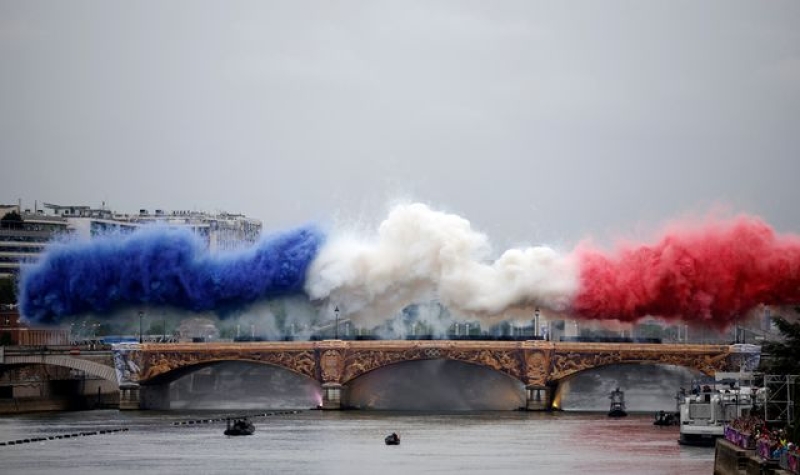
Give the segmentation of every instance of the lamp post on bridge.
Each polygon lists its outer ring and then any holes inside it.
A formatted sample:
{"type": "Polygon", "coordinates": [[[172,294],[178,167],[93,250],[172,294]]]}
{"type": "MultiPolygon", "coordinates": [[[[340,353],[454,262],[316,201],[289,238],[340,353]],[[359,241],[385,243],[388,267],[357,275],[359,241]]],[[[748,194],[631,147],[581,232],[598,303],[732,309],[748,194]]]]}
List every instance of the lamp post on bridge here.
{"type": "Polygon", "coordinates": [[[335,318],[335,338],[333,339],[339,339],[338,335],[338,331],[339,313],[340,311],[337,304],[334,310],[335,318]]]}
{"type": "Polygon", "coordinates": [[[142,320],[143,318],[144,312],[140,310],[138,313],[139,319],[139,344],[143,343],[143,324],[142,320]]]}
{"type": "Polygon", "coordinates": [[[535,337],[539,335],[539,325],[540,311],[538,307],[536,307],[534,313],[534,334],[533,336],[535,337]]]}

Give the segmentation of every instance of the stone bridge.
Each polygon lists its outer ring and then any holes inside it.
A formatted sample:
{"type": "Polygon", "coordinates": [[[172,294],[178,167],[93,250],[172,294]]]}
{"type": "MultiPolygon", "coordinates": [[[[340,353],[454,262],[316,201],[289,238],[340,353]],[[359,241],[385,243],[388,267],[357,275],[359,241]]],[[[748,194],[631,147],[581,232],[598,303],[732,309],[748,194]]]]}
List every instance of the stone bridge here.
{"type": "Polygon", "coordinates": [[[74,369],[104,380],[117,383],[118,380],[113,361],[113,353],[108,350],[98,350],[80,351],[70,347],[46,346],[18,346],[16,347],[0,347],[0,366],[49,365],[74,369]]]}
{"type": "Polygon", "coordinates": [[[653,364],[682,366],[701,374],[712,375],[717,371],[754,370],[758,363],[761,348],[751,345],[694,345],[618,343],[584,343],[537,341],[459,341],[445,340],[423,341],[355,341],[327,340],[316,342],[202,343],[125,345],[116,347],[114,357],[121,390],[121,408],[152,407],[144,402],[148,392],[169,387],[167,383],[200,368],[220,362],[239,361],[277,366],[304,376],[319,383],[323,390],[322,409],[339,409],[346,404],[346,385],[364,374],[391,365],[409,361],[439,359],[452,360],[487,367],[520,381],[526,388],[527,410],[551,409],[553,396],[559,382],[580,372],[607,365],[624,364],[653,364]]]}
{"type": "Polygon", "coordinates": [[[64,410],[95,407],[117,407],[120,394],[117,374],[115,370],[113,353],[110,347],[100,349],[95,346],[85,345],[79,348],[67,345],[59,346],[0,346],[0,414],[46,410],[64,410]]]}

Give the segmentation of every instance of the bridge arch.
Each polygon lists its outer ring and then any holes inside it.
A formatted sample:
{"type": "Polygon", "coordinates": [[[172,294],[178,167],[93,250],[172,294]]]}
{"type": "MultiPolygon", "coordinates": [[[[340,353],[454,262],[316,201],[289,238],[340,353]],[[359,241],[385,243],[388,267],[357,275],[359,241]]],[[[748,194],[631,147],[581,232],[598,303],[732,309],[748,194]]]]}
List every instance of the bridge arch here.
{"type": "Polygon", "coordinates": [[[494,368],[472,362],[440,358],[410,360],[388,364],[362,374],[343,385],[343,406],[352,408],[386,410],[441,410],[454,411],[477,410],[514,410],[526,406],[525,386],[520,380],[494,368]]]}
{"type": "Polygon", "coordinates": [[[229,358],[225,359],[209,359],[179,366],[173,369],[164,370],[162,367],[159,372],[158,368],[151,366],[148,368],[155,368],[148,372],[149,376],[139,380],[140,385],[155,385],[168,384],[190,374],[201,370],[205,368],[216,366],[225,363],[242,363],[275,368],[283,370],[302,377],[316,384],[320,384],[317,379],[302,371],[295,367],[279,364],[272,362],[253,359],[241,358],[229,358]]]}
{"type": "Polygon", "coordinates": [[[669,362],[655,361],[649,361],[645,360],[637,361],[624,360],[622,361],[613,361],[595,365],[583,367],[576,370],[559,373],[558,378],[551,378],[552,383],[560,384],[594,371],[615,367],[636,366],[669,367],[678,367],[686,370],[697,376],[705,375],[706,376],[713,376],[714,372],[706,372],[692,365],[677,364],[669,362]]]}
{"type": "Polygon", "coordinates": [[[675,410],[676,395],[681,387],[686,387],[703,373],[689,367],[653,362],[622,362],[588,368],[574,373],[559,380],[553,388],[552,408],[566,410],[609,410],[609,394],[617,388],[625,392],[629,411],[675,410]]]}
{"type": "Polygon", "coordinates": [[[133,350],[128,353],[120,354],[123,358],[134,361],[140,370],[138,376],[138,383],[144,385],[150,384],[152,379],[159,383],[171,378],[166,375],[174,371],[193,371],[201,368],[196,365],[202,365],[206,366],[224,362],[243,362],[275,366],[306,377],[316,380],[316,361],[314,351],[309,349],[280,351],[276,352],[262,351],[240,351],[239,347],[233,346],[214,351],[203,351],[198,346],[182,345],[171,345],[167,347],[155,347],[148,351],[133,350]]]}
{"type": "Polygon", "coordinates": [[[555,353],[552,358],[548,381],[554,384],[578,372],[610,365],[629,364],[646,364],[678,366],[687,368],[698,373],[711,376],[717,371],[728,369],[730,365],[729,356],[729,351],[727,347],[719,347],[718,352],[688,351],[688,347],[682,352],[680,348],[669,349],[665,348],[661,351],[658,345],[641,345],[640,348],[633,347],[622,352],[619,348],[611,348],[604,351],[592,351],[591,347],[581,348],[570,348],[555,353]]]}
{"type": "Polygon", "coordinates": [[[118,383],[116,372],[112,367],[84,359],[76,358],[64,355],[9,355],[4,358],[4,364],[13,365],[39,364],[65,367],[81,371],[85,373],[114,383],[118,383]]]}
{"type": "Polygon", "coordinates": [[[234,359],[211,359],[182,366],[162,373],[140,382],[139,389],[140,408],[167,410],[176,409],[205,409],[234,408],[241,409],[292,408],[308,408],[318,406],[321,402],[321,383],[307,375],[276,364],[244,358],[234,359]]]}
{"type": "Polygon", "coordinates": [[[436,360],[453,361],[485,368],[498,372],[524,383],[522,355],[514,349],[502,349],[480,348],[462,349],[446,345],[432,346],[420,346],[406,350],[373,350],[367,349],[348,352],[344,360],[343,374],[340,380],[342,384],[347,384],[360,377],[379,369],[402,363],[419,361],[436,360]]]}

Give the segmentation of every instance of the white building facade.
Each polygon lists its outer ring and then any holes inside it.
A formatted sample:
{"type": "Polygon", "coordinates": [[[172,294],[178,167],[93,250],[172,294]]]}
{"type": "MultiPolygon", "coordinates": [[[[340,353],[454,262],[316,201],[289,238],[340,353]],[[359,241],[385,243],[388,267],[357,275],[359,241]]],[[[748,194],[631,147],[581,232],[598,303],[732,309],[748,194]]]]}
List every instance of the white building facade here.
{"type": "Polygon", "coordinates": [[[45,203],[42,210],[36,204],[33,210],[23,209],[21,205],[0,205],[0,217],[14,216],[20,219],[4,219],[0,225],[0,278],[16,278],[22,264],[36,261],[50,241],[60,236],[69,235],[84,239],[90,239],[111,233],[131,232],[143,226],[158,225],[188,229],[201,238],[211,252],[235,250],[253,245],[261,236],[262,222],[242,215],[223,212],[211,213],[192,211],[170,211],[156,210],[153,214],[142,208],[138,214],[122,214],[103,208],[98,209],[82,205],[61,205],[45,203]]]}

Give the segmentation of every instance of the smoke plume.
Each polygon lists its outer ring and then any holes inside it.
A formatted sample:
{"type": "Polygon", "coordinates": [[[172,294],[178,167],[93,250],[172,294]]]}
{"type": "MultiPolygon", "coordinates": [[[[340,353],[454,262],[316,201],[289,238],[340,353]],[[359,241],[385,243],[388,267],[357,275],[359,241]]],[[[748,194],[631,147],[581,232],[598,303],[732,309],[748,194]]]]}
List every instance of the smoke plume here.
{"type": "Polygon", "coordinates": [[[437,299],[454,313],[485,319],[502,318],[511,311],[526,311],[529,319],[536,304],[559,310],[567,307],[577,288],[577,273],[572,260],[558,255],[554,250],[544,247],[508,250],[495,261],[490,260],[491,248],[485,235],[472,229],[469,221],[455,215],[432,210],[422,203],[395,206],[371,239],[344,233],[332,237],[311,265],[305,290],[312,299],[330,299],[357,322],[381,323],[409,304],[437,299]]]}
{"type": "Polygon", "coordinates": [[[742,216],[730,221],[717,221],[694,227],[675,225],[654,245],[623,245],[611,256],[587,246],[580,246],[574,255],[580,263],[580,290],[573,303],[572,311],[584,318],[635,321],[649,314],[722,328],[730,324],[758,304],[779,304],[800,302],[800,237],[793,235],[778,235],[767,225],[754,217],[742,216]]]}
{"type": "MultiPolygon", "coordinates": [[[[348,319],[360,327],[385,324],[411,303],[447,309],[425,320],[426,327],[437,328],[436,319],[477,319],[486,324],[518,319],[529,321],[538,306],[551,318],[636,321],[649,315],[723,328],[759,304],[800,303],[800,236],[778,234],[758,218],[743,216],[728,220],[710,220],[698,225],[672,225],[652,244],[623,243],[610,253],[584,243],[566,254],[545,246],[506,250],[495,259],[487,236],[477,230],[464,218],[415,203],[395,206],[374,232],[356,232],[339,226],[325,236],[315,227],[302,228],[262,239],[257,245],[242,251],[213,254],[190,232],[164,228],[146,228],[128,235],[107,236],[86,242],[58,242],[50,244],[39,262],[23,269],[20,300],[25,318],[41,323],[55,323],[65,316],[89,313],[110,315],[127,305],[168,306],[190,311],[214,311],[223,316],[245,314],[225,311],[280,297],[300,298],[305,305],[301,316],[296,309],[266,316],[280,320],[260,327],[296,334],[312,331],[318,316],[333,315],[333,307],[339,307],[342,320],[348,319]]],[[[263,313],[256,304],[248,312],[258,319],[263,313]]]]}
{"type": "Polygon", "coordinates": [[[75,241],[51,243],[39,262],[25,268],[21,280],[20,301],[22,313],[29,319],[41,323],[56,323],[60,317],[88,312],[105,313],[123,305],[166,305],[188,310],[199,311],[246,304],[261,299],[301,293],[309,264],[317,253],[322,241],[322,234],[312,226],[264,238],[254,247],[240,251],[210,255],[199,238],[187,230],[153,227],[142,229],[128,235],[111,235],[84,242],[75,241]]]}

